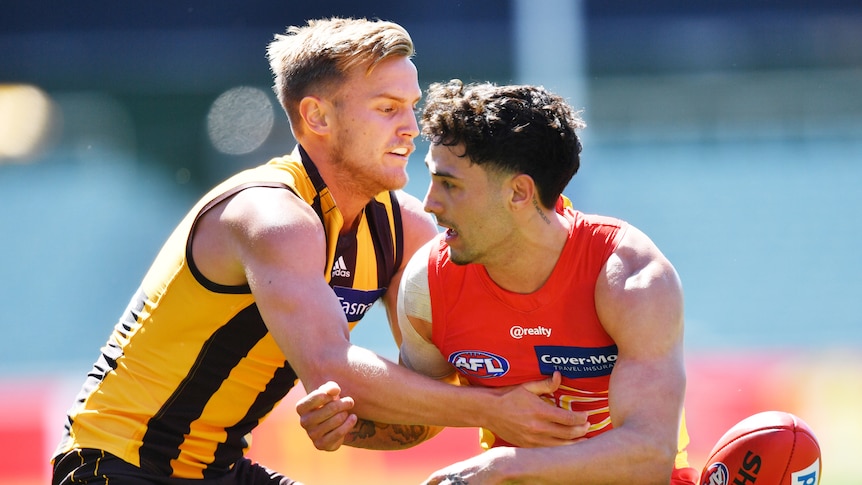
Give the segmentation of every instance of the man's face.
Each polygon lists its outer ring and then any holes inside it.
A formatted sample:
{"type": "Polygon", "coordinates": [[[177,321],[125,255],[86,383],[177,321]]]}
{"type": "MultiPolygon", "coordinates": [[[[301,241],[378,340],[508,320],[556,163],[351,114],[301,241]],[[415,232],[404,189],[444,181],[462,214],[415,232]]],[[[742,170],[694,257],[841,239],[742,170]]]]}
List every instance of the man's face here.
{"type": "Polygon", "coordinates": [[[381,61],[366,77],[365,66],[355,67],[333,101],[334,113],[333,141],[331,154],[334,162],[350,169],[344,172],[350,179],[342,182],[367,195],[374,195],[383,191],[402,188],[407,182],[406,168],[408,157],[415,149],[413,140],[419,133],[415,110],[421,96],[416,67],[407,57],[394,57],[381,61]]]}
{"type": "Polygon", "coordinates": [[[457,264],[477,263],[486,264],[494,262],[498,254],[495,248],[505,243],[513,227],[507,204],[508,199],[507,176],[486,171],[482,166],[471,164],[469,158],[457,156],[464,151],[462,146],[450,147],[432,144],[425,161],[431,175],[431,182],[424,202],[426,211],[434,214],[439,225],[447,229],[444,237],[450,248],[450,259],[457,264]]]}

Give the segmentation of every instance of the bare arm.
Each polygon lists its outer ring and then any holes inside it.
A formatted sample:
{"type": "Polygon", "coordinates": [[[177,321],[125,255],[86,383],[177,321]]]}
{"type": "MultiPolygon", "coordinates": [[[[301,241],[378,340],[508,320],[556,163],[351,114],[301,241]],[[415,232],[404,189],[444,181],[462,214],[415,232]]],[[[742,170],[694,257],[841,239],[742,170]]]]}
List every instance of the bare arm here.
{"type": "Polygon", "coordinates": [[[683,359],[683,304],[681,287],[675,270],[649,239],[635,228],[629,228],[619,248],[607,263],[597,285],[596,298],[598,314],[606,330],[617,343],[619,356],[611,377],[609,393],[612,429],[598,436],[564,447],[527,449],[497,448],[435,473],[427,484],[451,483],[444,478],[452,474],[468,481],[471,485],[509,483],[554,484],[570,483],[589,484],[630,483],[666,485],[669,481],[677,448],[678,432],[685,386],[683,359]]]}
{"type": "MultiPolygon", "coordinates": [[[[400,348],[399,362],[405,367],[441,381],[456,385],[460,384],[453,368],[430,341],[430,300],[427,289],[427,278],[426,263],[428,256],[428,245],[426,244],[416,252],[399,276],[400,282],[396,291],[391,292],[395,301],[387,300],[387,310],[393,335],[400,348]],[[425,287],[425,291],[419,295],[410,291],[418,285],[425,287]],[[405,303],[412,308],[409,314],[405,309],[405,303]],[[423,308],[417,314],[416,307],[423,308]],[[422,336],[416,329],[421,328],[422,336]]],[[[431,426],[413,427],[413,440],[407,442],[402,439],[406,431],[394,426],[361,419],[345,439],[344,443],[350,446],[374,449],[387,449],[391,443],[401,443],[407,446],[411,446],[437,435],[443,427],[431,426]]]]}
{"type": "Polygon", "coordinates": [[[574,423],[571,413],[550,407],[538,398],[487,389],[458,388],[417,374],[350,343],[347,322],[337,299],[323,277],[325,248],[324,234],[317,217],[309,207],[287,190],[254,188],[242,191],[206,215],[195,237],[210,257],[201,257],[202,270],[217,281],[235,284],[247,281],[269,330],[307,389],[316,389],[329,381],[337,382],[343,395],[353,398],[356,414],[370,420],[400,424],[425,423],[431,425],[463,427],[488,426],[502,421],[522,436],[531,435],[533,427],[553,435],[547,440],[567,438],[574,423]],[[207,252],[209,245],[218,249],[207,252]],[[500,414],[499,409],[513,410],[500,414]]]}
{"type": "MultiPolygon", "coordinates": [[[[400,347],[402,340],[400,324],[401,298],[402,293],[401,283],[412,257],[437,234],[436,224],[431,216],[425,212],[420,201],[404,192],[398,192],[404,231],[404,256],[401,267],[394,276],[388,289],[383,299],[389,324],[396,346],[400,347]]],[[[425,255],[427,259],[427,248],[425,255]]]]}
{"type": "MultiPolygon", "coordinates": [[[[340,387],[334,382],[311,391],[308,396],[299,402],[297,409],[301,416],[303,425],[318,448],[332,450],[343,444],[359,448],[386,450],[402,449],[414,446],[436,435],[442,428],[437,426],[392,424],[376,422],[348,414],[354,403],[351,397],[343,398],[347,400],[343,405],[344,410],[335,416],[329,416],[326,410],[320,409],[322,405],[331,402],[335,405],[340,396],[340,387]]],[[[397,346],[401,345],[402,333],[398,323],[400,313],[402,309],[399,288],[409,256],[434,236],[437,232],[433,220],[423,209],[419,201],[403,192],[398,192],[404,231],[404,251],[406,255],[402,266],[393,278],[386,293],[382,298],[393,338],[397,346]]]]}
{"type": "MultiPolygon", "coordinates": [[[[400,360],[402,365],[429,377],[455,385],[460,384],[457,372],[432,342],[431,304],[428,283],[427,264],[430,244],[425,244],[416,252],[407,265],[398,289],[397,311],[397,315],[400,339],[400,360]]],[[[344,444],[356,447],[375,449],[398,449],[412,446],[432,437],[441,431],[443,427],[431,426],[407,426],[383,424],[360,419],[344,439],[344,444]]],[[[552,378],[525,384],[511,390],[521,393],[525,391],[537,395],[552,393],[560,383],[561,378],[558,372],[552,378]]],[[[586,414],[582,412],[578,419],[579,436],[585,433],[589,425],[586,414]]],[[[537,429],[532,436],[527,438],[526,444],[547,444],[537,429]]],[[[558,439],[550,444],[569,444],[569,440],[558,439]]],[[[337,433],[330,433],[329,439],[337,438],[337,433]]]]}

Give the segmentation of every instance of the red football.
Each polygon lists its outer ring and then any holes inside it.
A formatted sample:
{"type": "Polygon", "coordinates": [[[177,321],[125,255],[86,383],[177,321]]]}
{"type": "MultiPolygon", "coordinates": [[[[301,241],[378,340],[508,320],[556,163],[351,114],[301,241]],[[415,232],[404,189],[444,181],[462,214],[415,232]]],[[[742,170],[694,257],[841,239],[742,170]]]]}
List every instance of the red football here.
{"type": "Polygon", "coordinates": [[[819,485],[821,473],[821,453],[818,441],[810,427],[798,417],[786,412],[768,411],[753,415],[739,422],[723,435],[710,453],[701,476],[700,485],[819,485]]]}

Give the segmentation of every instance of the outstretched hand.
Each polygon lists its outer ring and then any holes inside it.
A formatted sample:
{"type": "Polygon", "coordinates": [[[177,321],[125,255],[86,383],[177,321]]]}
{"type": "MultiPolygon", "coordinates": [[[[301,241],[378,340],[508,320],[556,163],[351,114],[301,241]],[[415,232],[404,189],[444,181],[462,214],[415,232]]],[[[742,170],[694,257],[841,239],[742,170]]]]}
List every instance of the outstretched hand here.
{"type": "Polygon", "coordinates": [[[352,397],[340,397],[341,388],[335,382],[329,381],[309,393],[298,401],[296,405],[296,411],[300,417],[300,424],[305,430],[317,449],[327,451],[335,451],[343,444],[346,437],[356,424],[358,419],[356,415],[349,412],[355,406],[352,397]]]}
{"type": "Polygon", "coordinates": [[[498,437],[516,446],[523,447],[531,447],[554,446],[572,443],[586,434],[589,428],[586,412],[579,412],[562,409],[545,400],[542,396],[553,394],[561,384],[561,376],[559,372],[555,372],[552,377],[545,379],[499,389],[503,403],[494,410],[499,417],[488,428],[498,437]]]}

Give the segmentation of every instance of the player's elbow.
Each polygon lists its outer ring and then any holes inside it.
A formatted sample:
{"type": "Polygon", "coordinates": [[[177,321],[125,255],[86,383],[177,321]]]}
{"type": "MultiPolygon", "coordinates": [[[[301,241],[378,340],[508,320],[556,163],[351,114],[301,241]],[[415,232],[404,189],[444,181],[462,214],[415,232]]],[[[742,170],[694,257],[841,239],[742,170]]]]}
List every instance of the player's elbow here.
{"type": "Polygon", "coordinates": [[[337,351],[329,349],[327,351],[317,352],[316,357],[294,367],[305,388],[309,390],[315,389],[329,381],[335,382],[341,387],[341,395],[357,398],[364,388],[358,380],[357,365],[352,365],[352,361],[349,357],[349,349],[344,349],[337,351]]]}
{"type": "Polygon", "coordinates": [[[646,445],[642,462],[644,465],[642,472],[643,483],[667,485],[670,481],[678,451],[675,443],[664,443],[660,439],[646,445]]]}
{"type": "Polygon", "coordinates": [[[627,480],[631,483],[636,483],[646,485],[658,484],[667,485],[670,481],[677,453],[676,443],[671,443],[666,439],[653,434],[647,435],[631,436],[624,441],[626,451],[624,460],[629,466],[620,469],[621,474],[617,477],[627,480]]]}

